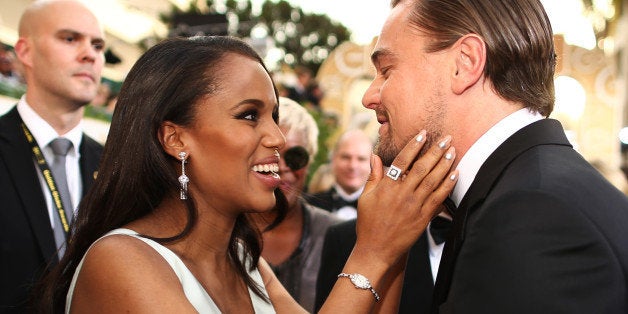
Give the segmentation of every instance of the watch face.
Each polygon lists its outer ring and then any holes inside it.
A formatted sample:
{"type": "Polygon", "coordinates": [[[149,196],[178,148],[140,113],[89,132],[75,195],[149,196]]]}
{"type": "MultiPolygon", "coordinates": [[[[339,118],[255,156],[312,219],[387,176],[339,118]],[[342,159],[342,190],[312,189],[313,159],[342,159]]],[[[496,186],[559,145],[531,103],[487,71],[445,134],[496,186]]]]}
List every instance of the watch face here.
{"type": "Polygon", "coordinates": [[[350,278],[353,284],[357,287],[363,289],[368,289],[371,287],[370,283],[368,279],[362,275],[358,274],[352,274],[350,278]]]}

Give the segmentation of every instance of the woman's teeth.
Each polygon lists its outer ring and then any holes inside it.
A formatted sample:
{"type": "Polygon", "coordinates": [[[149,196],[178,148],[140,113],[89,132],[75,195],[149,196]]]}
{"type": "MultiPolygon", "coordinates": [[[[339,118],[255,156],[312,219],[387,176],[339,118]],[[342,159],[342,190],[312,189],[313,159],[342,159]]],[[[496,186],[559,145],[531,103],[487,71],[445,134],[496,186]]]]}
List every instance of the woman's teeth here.
{"type": "Polygon", "coordinates": [[[254,165],[253,167],[253,171],[263,173],[270,173],[268,172],[275,174],[279,171],[279,167],[278,164],[274,163],[276,164],[272,164],[254,165]]]}

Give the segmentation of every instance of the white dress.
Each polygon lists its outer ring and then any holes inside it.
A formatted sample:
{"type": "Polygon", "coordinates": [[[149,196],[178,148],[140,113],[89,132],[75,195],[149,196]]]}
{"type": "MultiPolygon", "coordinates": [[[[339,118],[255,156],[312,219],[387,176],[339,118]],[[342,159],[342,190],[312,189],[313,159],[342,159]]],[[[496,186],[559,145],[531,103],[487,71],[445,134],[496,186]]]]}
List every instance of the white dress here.
{"type": "MultiPolygon", "coordinates": [[[[119,234],[131,236],[140,240],[151,246],[154,249],[167,261],[181,282],[185,295],[189,301],[199,313],[222,313],[219,309],[209,295],[179,257],[172,251],[160,244],[152,240],[139,236],[137,232],[127,229],[119,228],[109,232],[95,242],[109,235],[119,234]]],[[[249,293],[254,309],[255,313],[275,313],[273,306],[262,299],[258,296],[249,288],[249,293]]],[[[84,256],[75,271],[66,298],[65,312],[69,313],[74,290],[78,276],[85,258],[84,256]]],[[[263,293],[267,296],[259,270],[255,269],[248,273],[256,283],[260,286],[263,293]]]]}

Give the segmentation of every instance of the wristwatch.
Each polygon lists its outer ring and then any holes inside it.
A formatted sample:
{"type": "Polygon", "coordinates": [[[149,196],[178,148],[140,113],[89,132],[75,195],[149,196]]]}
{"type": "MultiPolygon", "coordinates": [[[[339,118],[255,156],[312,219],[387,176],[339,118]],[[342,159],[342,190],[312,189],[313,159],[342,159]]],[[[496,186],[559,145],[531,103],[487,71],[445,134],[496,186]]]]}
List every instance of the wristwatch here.
{"type": "Polygon", "coordinates": [[[375,299],[376,302],[380,300],[380,298],[379,294],[375,291],[370,282],[366,277],[358,273],[349,274],[345,273],[339,273],[338,278],[344,277],[349,278],[356,288],[365,290],[369,290],[373,295],[375,299]]]}

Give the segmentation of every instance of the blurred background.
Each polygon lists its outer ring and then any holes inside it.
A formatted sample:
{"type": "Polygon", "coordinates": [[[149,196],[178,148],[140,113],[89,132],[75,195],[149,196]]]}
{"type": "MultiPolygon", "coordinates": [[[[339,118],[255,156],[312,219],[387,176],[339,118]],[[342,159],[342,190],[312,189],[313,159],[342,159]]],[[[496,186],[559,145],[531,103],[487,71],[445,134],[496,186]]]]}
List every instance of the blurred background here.
{"type": "MultiPolygon", "coordinates": [[[[106,139],[109,123],[118,91],[129,69],[144,51],[162,39],[174,36],[215,35],[231,35],[241,37],[253,45],[266,61],[282,94],[298,101],[312,112],[321,127],[320,151],[309,172],[313,174],[318,166],[326,162],[329,147],[343,130],[360,127],[375,137],[379,126],[372,112],[361,107],[361,97],[375,73],[369,59],[372,46],[389,10],[389,0],[289,0],[89,0],[85,1],[104,23],[107,42],[106,63],[100,95],[86,110],[86,131],[103,143],[106,139]]],[[[556,107],[551,116],[562,122],[574,147],[620,189],[627,193],[628,158],[628,101],[626,93],[628,70],[628,0],[543,0],[552,23],[559,60],[556,73],[556,107]]],[[[10,109],[25,90],[12,49],[17,39],[17,28],[19,17],[24,9],[33,0],[0,0],[0,114],[10,109]]]]}

